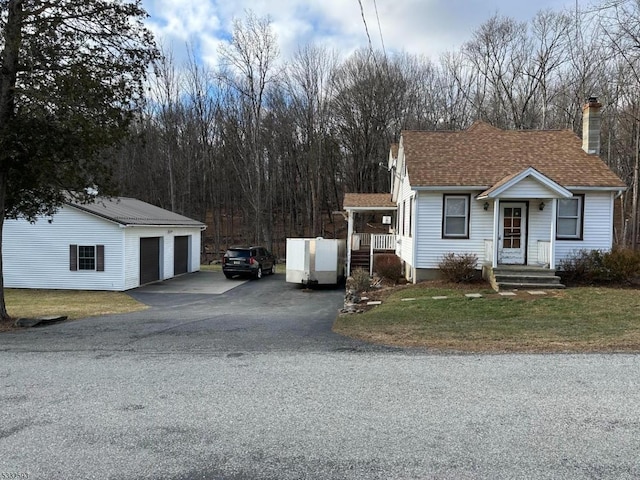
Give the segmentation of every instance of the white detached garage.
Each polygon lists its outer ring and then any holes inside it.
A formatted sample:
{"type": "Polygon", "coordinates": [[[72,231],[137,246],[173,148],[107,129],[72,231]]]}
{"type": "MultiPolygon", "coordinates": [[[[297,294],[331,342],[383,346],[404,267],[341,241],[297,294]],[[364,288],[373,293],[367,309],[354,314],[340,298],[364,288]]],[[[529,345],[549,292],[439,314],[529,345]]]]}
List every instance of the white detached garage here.
{"type": "Polygon", "coordinates": [[[203,223],[135,199],[122,197],[108,198],[97,197],[94,204],[65,204],[52,218],[42,217],[32,224],[24,220],[6,220],[4,225],[3,246],[4,286],[10,288],[101,290],[123,291],[156,281],[199,270],[200,262],[201,231],[206,228],[203,223]]]}

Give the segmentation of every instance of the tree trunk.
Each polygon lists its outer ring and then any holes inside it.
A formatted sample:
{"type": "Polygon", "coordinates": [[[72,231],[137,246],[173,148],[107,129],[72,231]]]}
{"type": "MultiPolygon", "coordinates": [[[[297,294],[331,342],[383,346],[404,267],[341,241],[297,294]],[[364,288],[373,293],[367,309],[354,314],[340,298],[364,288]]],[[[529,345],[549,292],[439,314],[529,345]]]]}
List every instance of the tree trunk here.
{"type": "Polygon", "coordinates": [[[639,231],[638,224],[639,219],[638,214],[639,179],[640,167],[640,122],[638,122],[636,128],[636,138],[635,159],[632,192],[632,222],[631,231],[632,235],[631,242],[631,247],[634,251],[637,247],[638,231],[639,231]]]}
{"type": "Polygon", "coordinates": [[[6,308],[4,293],[3,261],[2,251],[3,229],[5,214],[5,207],[6,187],[7,187],[5,174],[0,171],[0,320],[6,320],[10,318],[6,308]]]}
{"type": "MultiPolygon", "coordinates": [[[[8,0],[8,14],[2,35],[5,41],[4,48],[1,53],[2,68],[0,72],[0,135],[4,133],[14,113],[14,99],[19,59],[20,47],[22,39],[22,0],[8,0]]],[[[5,320],[9,318],[6,308],[4,294],[4,284],[2,266],[2,236],[5,214],[5,203],[7,191],[7,173],[5,165],[0,164],[0,319],[5,320]]],[[[0,147],[3,151],[6,147],[0,136],[0,147]]],[[[7,159],[2,159],[3,164],[7,159]]]]}

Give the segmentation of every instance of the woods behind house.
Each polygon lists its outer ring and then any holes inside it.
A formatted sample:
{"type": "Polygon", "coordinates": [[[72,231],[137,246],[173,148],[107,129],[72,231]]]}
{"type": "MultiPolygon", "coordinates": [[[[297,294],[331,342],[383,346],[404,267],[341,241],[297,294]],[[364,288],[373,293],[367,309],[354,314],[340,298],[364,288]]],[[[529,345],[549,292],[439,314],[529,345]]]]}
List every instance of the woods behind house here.
{"type": "Polygon", "coordinates": [[[396,142],[402,129],[459,130],[480,119],[505,129],[570,129],[580,136],[582,107],[586,98],[596,94],[603,104],[601,157],[630,187],[618,202],[616,243],[634,246],[638,235],[638,158],[640,146],[640,4],[635,1],[608,2],[587,12],[542,11],[525,24],[497,15],[484,22],[463,47],[435,59],[399,52],[359,50],[344,58],[320,45],[304,45],[291,58],[282,57],[269,21],[249,13],[235,23],[232,42],[217,52],[220,64],[212,68],[198,61],[193,51],[184,63],[165,51],[150,82],[144,111],[133,124],[132,137],[121,149],[109,152],[105,160],[112,165],[120,192],[208,223],[207,241],[214,252],[236,242],[263,242],[282,256],[281,241],[288,236],[331,236],[346,226],[339,214],[344,192],[389,192],[386,164],[391,143],[396,142]]]}

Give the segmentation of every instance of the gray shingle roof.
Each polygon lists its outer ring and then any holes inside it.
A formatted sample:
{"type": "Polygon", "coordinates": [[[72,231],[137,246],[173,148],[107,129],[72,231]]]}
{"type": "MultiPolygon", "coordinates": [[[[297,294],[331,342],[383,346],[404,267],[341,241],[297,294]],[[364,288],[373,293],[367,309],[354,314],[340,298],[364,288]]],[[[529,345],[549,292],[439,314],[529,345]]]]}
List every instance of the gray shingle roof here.
{"type": "Polygon", "coordinates": [[[67,203],[73,207],[91,213],[106,219],[123,225],[138,226],[148,226],[152,225],[167,226],[175,226],[204,227],[203,223],[167,210],[133,198],[121,197],[96,197],[95,202],[89,204],[67,203]]]}

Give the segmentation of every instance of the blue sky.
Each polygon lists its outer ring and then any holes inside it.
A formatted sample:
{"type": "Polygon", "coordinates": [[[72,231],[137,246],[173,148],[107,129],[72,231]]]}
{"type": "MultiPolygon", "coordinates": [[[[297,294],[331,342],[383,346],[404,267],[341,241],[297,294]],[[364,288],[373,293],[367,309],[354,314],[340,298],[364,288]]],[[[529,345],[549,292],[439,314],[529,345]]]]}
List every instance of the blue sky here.
{"type": "MultiPolygon", "coordinates": [[[[228,39],[234,18],[243,18],[248,8],[259,16],[270,16],[283,58],[289,58],[301,44],[314,43],[328,46],[346,56],[358,48],[367,46],[368,42],[360,8],[361,3],[373,46],[378,49],[382,46],[380,30],[386,51],[404,51],[417,54],[423,54],[436,60],[441,53],[458,49],[482,23],[497,13],[524,21],[529,20],[540,10],[549,8],[555,10],[567,9],[576,10],[576,0],[374,0],[320,0],[142,0],[143,5],[150,14],[148,24],[161,44],[173,51],[178,62],[184,58],[186,44],[190,45],[198,52],[199,60],[213,65],[217,64],[217,50],[220,43],[228,39]],[[377,17],[381,21],[379,30],[377,17]]],[[[587,9],[596,0],[577,0],[579,8],[587,9]]]]}

